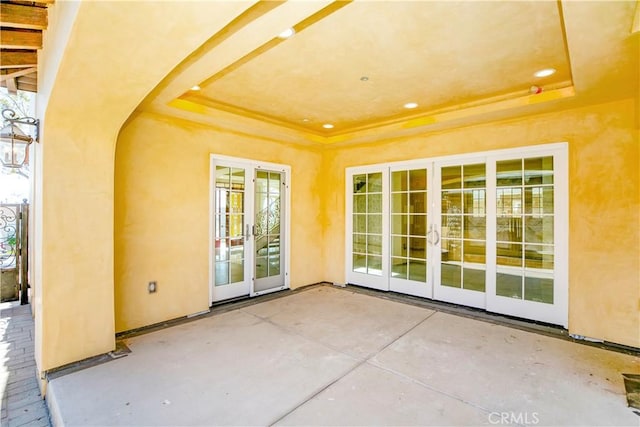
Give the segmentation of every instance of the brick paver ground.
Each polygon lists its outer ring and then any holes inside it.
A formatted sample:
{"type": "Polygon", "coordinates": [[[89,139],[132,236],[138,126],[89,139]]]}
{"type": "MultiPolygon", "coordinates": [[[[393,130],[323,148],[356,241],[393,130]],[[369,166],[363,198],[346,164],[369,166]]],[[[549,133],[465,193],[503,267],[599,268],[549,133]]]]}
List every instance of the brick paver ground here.
{"type": "Polygon", "coordinates": [[[19,301],[10,303],[0,303],[0,360],[2,364],[0,368],[0,392],[2,396],[0,425],[8,427],[50,427],[48,410],[39,390],[34,355],[34,323],[32,318],[30,305],[19,305],[19,301]]]}

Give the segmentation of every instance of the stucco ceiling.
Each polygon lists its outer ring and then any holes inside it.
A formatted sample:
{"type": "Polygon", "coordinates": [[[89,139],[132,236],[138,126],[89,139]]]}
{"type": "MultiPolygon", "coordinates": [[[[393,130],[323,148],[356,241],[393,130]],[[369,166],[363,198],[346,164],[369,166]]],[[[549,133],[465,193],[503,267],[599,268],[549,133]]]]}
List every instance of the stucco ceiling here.
{"type": "Polygon", "coordinates": [[[637,81],[623,88],[604,91],[596,86],[618,78],[637,79],[637,37],[631,33],[637,2],[560,2],[550,1],[492,2],[452,1],[340,2],[319,1],[309,2],[258,3],[249,7],[176,68],[143,105],[164,113],[171,112],[181,117],[232,127],[242,119],[301,132],[317,142],[334,142],[356,133],[395,125],[401,128],[426,126],[438,122],[464,122],[464,117],[476,119],[510,111],[519,114],[543,110],[540,105],[547,103],[553,109],[562,100],[576,97],[576,87],[585,94],[608,93],[637,89],[637,81]],[[612,61],[616,66],[599,72],[592,55],[606,53],[605,62],[612,61]],[[549,77],[535,77],[534,72],[551,67],[557,71],[549,77]],[[284,40],[276,35],[290,26],[297,32],[284,40]],[[409,102],[417,102],[418,108],[407,109],[402,106],[409,102]],[[334,125],[331,129],[323,128],[326,123],[334,125]],[[196,84],[201,90],[190,90],[196,84]]]}

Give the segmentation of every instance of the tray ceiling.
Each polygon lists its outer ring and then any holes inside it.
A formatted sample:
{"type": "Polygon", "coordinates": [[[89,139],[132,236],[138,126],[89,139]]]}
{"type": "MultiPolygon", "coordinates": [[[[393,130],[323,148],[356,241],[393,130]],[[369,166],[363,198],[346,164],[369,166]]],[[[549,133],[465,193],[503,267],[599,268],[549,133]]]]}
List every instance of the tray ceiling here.
{"type": "Polygon", "coordinates": [[[394,127],[402,133],[409,127],[429,126],[446,121],[456,125],[541,111],[565,100],[574,99],[579,89],[582,103],[626,95],[624,85],[618,84],[603,89],[603,83],[628,80],[637,87],[632,76],[637,73],[637,39],[631,32],[637,2],[577,2],[543,1],[493,2],[455,1],[338,1],[320,0],[316,2],[255,2],[179,65],[142,104],[140,108],[242,131],[248,118],[255,131],[276,139],[279,131],[267,130],[281,128],[280,136],[293,130],[312,142],[339,142],[371,130],[394,127]],[[593,59],[606,54],[609,65],[599,70],[593,59]],[[535,77],[536,71],[553,68],[556,72],[546,77],[535,77]],[[293,28],[296,32],[289,38],[277,37],[286,28],[293,28]],[[407,103],[416,103],[416,108],[404,108],[407,103]]]}
{"type": "Polygon", "coordinates": [[[323,124],[331,123],[335,132],[420,112],[438,110],[500,97],[521,96],[528,93],[532,85],[541,85],[548,89],[571,85],[570,70],[557,3],[503,2],[356,2],[344,7],[265,52],[252,55],[251,59],[236,68],[216,74],[202,84],[198,95],[201,102],[272,118],[288,124],[321,131],[323,124]],[[558,72],[546,78],[534,78],[534,71],[552,67],[558,72]],[[402,107],[409,101],[419,104],[412,112],[402,107]]]}

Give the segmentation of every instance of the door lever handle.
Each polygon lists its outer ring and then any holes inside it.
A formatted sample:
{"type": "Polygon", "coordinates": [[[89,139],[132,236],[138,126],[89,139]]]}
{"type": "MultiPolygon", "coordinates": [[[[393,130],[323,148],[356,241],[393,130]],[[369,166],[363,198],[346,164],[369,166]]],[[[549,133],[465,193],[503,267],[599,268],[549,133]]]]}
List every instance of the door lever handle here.
{"type": "Polygon", "coordinates": [[[433,245],[437,245],[440,241],[440,236],[438,232],[435,228],[435,225],[433,231],[435,234],[436,239],[433,243],[433,245]]]}
{"type": "Polygon", "coordinates": [[[427,241],[431,246],[433,243],[431,239],[431,236],[433,232],[433,224],[430,224],[429,227],[429,229],[426,236],[427,240],[427,241]]]}
{"type": "Polygon", "coordinates": [[[245,242],[248,241],[249,237],[249,224],[246,224],[245,229],[245,242]]]}

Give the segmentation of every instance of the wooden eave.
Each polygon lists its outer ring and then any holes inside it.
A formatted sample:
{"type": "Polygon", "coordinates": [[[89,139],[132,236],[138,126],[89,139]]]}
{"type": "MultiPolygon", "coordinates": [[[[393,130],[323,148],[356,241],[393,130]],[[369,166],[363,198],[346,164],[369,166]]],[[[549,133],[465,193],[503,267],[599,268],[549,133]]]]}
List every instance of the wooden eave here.
{"type": "Polygon", "coordinates": [[[14,93],[18,90],[37,92],[37,78],[38,50],[42,48],[43,40],[43,32],[48,26],[48,6],[53,4],[55,0],[24,1],[20,0],[3,0],[0,4],[0,86],[8,89],[10,93],[14,93]]]}

